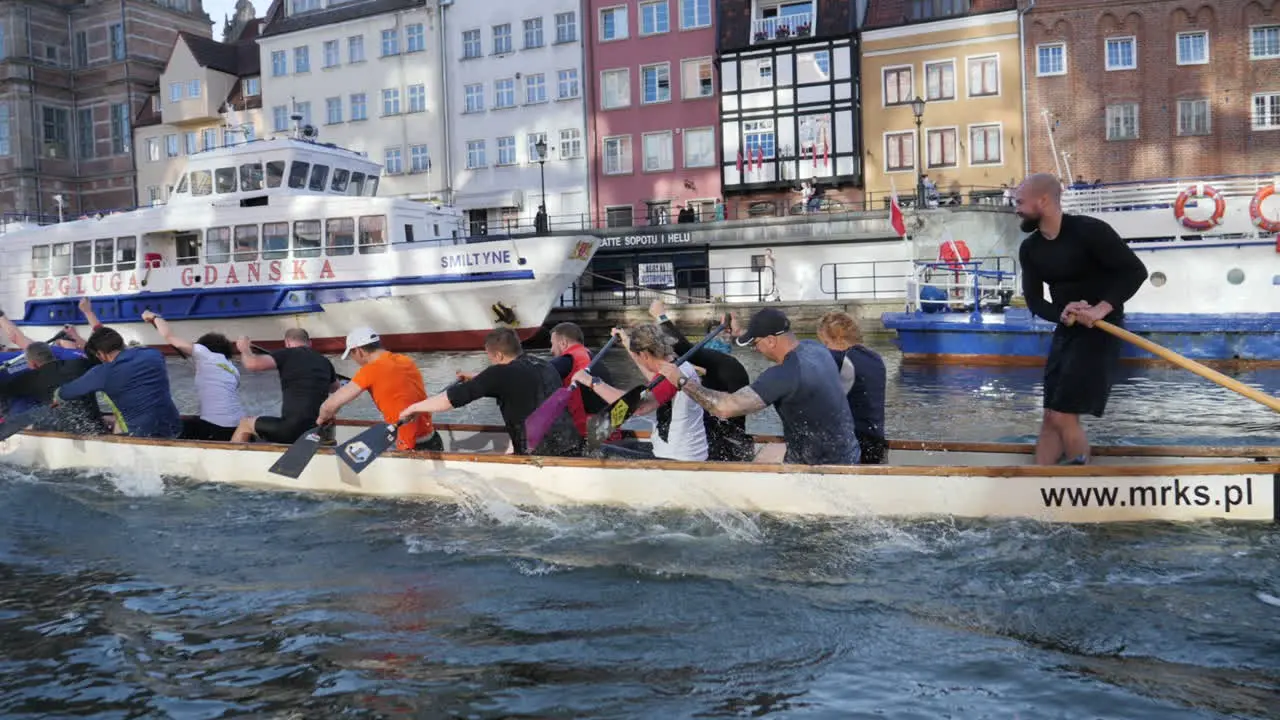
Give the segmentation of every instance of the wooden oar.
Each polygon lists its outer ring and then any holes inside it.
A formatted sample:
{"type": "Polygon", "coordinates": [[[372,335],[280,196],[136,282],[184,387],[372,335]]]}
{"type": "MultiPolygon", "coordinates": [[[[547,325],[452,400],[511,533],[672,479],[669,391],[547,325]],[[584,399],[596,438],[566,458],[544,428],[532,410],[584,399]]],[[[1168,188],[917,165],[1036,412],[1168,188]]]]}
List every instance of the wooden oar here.
{"type": "Polygon", "coordinates": [[[1094,321],[1093,326],[1128,342],[1185,369],[1266,406],[1280,413],[1280,399],[1257,390],[1191,359],[1185,357],[1171,350],[1127,330],[1102,320],[1094,321]]]}
{"type": "MultiPolygon", "coordinates": [[[[575,383],[571,383],[558,389],[526,418],[525,427],[526,446],[531,451],[538,446],[567,406],[574,392],[582,392],[575,383]]],[[[585,369],[588,373],[600,362],[617,340],[616,334],[600,349],[585,369]]]]}
{"type": "MultiPolygon", "coordinates": [[[[603,443],[633,415],[643,400],[644,395],[661,383],[665,378],[660,374],[655,376],[651,382],[646,385],[633,388],[607,408],[589,418],[586,440],[589,447],[594,449],[603,443]]],[[[677,367],[685,362],[727,327],[722,323],[715,328],[674,362],[677,367]]]]}

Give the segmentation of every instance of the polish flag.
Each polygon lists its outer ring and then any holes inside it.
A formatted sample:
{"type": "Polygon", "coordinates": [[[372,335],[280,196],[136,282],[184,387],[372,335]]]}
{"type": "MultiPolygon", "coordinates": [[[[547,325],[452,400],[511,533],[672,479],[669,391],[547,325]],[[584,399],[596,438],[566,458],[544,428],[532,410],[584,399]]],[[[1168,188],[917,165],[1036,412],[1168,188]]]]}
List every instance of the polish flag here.
{"type": "MultiPolygon", "coordinates": [[[[824,167],[827,167],[829,163],[829,145],[824,137],[824,152],[823,163],[824,167]]],[[[815,159],[816,157],[816,147],[815,149],[815,159]]]]}
{"type": "Polygon", "coordinates": [[[899,237],[905,238],[907,233],[905,218],[899,203],[896,187],[891,178],[890,224],[899,237]]]}
{"type": "Polygon", "coordinates": [[[740,174],[742,173],[744,164],[743,155],[742,151],[740,149],[737,154],[737,169],[740,174]]]}
{"type": "Polygon", "coordinates": [[[812,159],[812,164],[813,168],[817,168],[817,160],[816,145],[810,148],[812,159]]]}
{"type": "Polygon", "coordinates": [[[765,159],[762,146],[757,149],[758,156],[757,165],[757,169],[762,169],[764,164],[765,159]]]}

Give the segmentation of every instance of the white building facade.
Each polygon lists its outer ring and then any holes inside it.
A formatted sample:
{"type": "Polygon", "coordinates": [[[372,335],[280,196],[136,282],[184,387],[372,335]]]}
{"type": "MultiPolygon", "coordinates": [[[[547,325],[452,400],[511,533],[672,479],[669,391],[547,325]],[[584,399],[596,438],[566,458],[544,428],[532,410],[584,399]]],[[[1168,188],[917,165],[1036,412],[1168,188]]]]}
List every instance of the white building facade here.
{"type": "Polygon", "coordinates": [[[545,143],[545,201],[552,230],[588,227],[588,167],[585,125],[582,19],[578,0],[445,0],[443,12],[448,120],[446,130],[454,202],[465,211],[472,235],[532,230],[538,207],[544,202],[538,152],[539,141],[545,143]]]}
{"type": "Polygon", "coordinates": [[[448,178],[443,160],[445,116],[439,10],[435,0],[382,0],[370,3],[354,3],[331,0],[289,0],[276,5],[259,38],[264,124],[259,133],[264,138],[292,133],[294,113],[302,116],[301,124],[315,126],[319,140],[360,152],[384,166],[379,195],[448,202],[448,178]]]}

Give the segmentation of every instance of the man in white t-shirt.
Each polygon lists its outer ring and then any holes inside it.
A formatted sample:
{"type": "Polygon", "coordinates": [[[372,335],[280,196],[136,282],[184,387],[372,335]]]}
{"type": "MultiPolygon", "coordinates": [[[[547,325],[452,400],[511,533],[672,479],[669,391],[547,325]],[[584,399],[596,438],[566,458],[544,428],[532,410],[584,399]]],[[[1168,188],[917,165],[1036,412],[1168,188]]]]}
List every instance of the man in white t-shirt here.
{"type": "Polygon", "coordinates": [[[142,313],[142,320],[153,325],[166,342],[179,352],[192,359],[195,365],[195,384],[200,405],[199,418],[184,418],[181,439],[229,442],[245,412],[238,394],[240,372],[231,359],[235,354],[235,345],[221,333],[206,333],[192,343],[174,335],[164,319],[149,310],[142,313]]]}
{"type": "MultiPolygon", "coordinates": [[[[603,456],[636,459],[656,458],[683,461],[706,461],[708,456],[708,445],[702,407],[681,392],[669,403],[660,404],[651,398],[644,400],[636,411],[636,415],[655,413],[657,424],[650,437],[651,444],[628,442],[608,444],[600,447],[603,456]]],[[[674,340],[656,324],[642,324],[621,338],[631,357],[648,381],[653,379],[662,365],[677,359],[673,348],[674,340]]],[[[613,404],[626,393],[603,382],[583,369],[573,377],[576,382],[591,389],[606,402],[613,404]]],[[[682,374],[688,378],[696,378],[697,372],[691,363],[686,362],[679,366],[682,374]]]]}

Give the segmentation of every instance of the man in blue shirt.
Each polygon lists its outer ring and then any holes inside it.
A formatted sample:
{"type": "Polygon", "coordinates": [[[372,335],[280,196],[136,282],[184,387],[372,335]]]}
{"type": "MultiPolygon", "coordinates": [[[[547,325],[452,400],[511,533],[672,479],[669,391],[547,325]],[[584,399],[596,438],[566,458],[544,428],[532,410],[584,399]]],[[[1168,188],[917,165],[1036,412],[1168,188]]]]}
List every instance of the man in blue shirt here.
{"type": "Polygon", "coordinates": [[[98,327],[86,342],[86,353],[102,362],[79,378],[62,386],[54,395],[54,404],[102,391],[114,405],[118,432],[136,437],[177,438],[182,428],[180,415],[172,399],[165,360],[158,350],[142,347],[127,347],[119,332],[107,327],[98,327]]]}
{"type": "MultiPolygon", "coordinates": [[[[82,360],[86,356],[80,351],[74,327],[67,326],[47,343],[56,361],[82,360]]],[[[28,348],[34,342],[23,333],[21,329],[0,311],[0,331],[6,339],[21,348],[28,348]]],[[[0,365],[0,378],[13,378],[32,369],[26,361],[25,352],[20,352],[0,365]]],[[[41,404],[36,398],[25,396],[15,396],[7,398],[7,415],[16,415],[32,409],[41,404]]]]}

